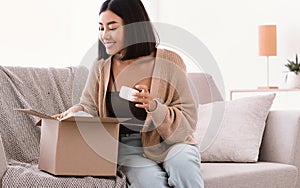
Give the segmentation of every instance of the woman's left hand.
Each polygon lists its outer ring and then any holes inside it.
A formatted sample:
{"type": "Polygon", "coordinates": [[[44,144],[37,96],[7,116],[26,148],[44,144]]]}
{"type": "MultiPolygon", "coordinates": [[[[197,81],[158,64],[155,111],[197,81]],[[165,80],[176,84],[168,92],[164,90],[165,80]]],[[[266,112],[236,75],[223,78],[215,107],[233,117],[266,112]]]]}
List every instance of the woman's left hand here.
{"type": "Polygon", "coordinates": [[[136,85],[135,88],[140,91],[142,92],[135,93],[134,96],[133,102],[141,103],[139,104],[134,105],[139,108],[145,108],[149,113],[149,106],[152,101],[153,103],[153,98],[149,92],[149,90],[147,86],[145,85],[136,85]]]}

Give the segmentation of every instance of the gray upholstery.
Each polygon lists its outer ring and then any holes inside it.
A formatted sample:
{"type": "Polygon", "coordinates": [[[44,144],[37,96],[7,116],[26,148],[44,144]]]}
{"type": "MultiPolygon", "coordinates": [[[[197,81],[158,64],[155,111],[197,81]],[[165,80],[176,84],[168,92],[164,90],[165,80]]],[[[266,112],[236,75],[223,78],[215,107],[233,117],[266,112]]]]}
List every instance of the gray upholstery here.
{"type": "MultiPolygon", "coordinates": [[[[1,168],[0,172],[6,171],[2,179],[2,183],[3,187],[62,187],[70,186],[77,187],[86,187],[90,186],[99,187],[126,187],[126,182],[125,177],[121,172],[114,178],[87,178],[55,177],[37,169],[37,165],[39,153],[40,127],[34,125],[39,121],[39,119],[14,110],[20,108],[29,108],[41,111],[46,114],[51,115],[62,112],[78,102],[87,77],[88,71],[85,67],[53,68],[3,67],[0,66],[0,132],[2,139],[5,153],[9,166],[1,168]]],[[[5,164],[4,156],[0,155],[2,158],[0,165],[5,164]]]]}
{"type": "Polygon", "coordinates": [[[300,111],[296,110],[290,110],[288,111],[271,111],[268,117],[261,148],[260,155],[260,161],[267,161],[295,165],[298,169],[297,187],[300,187],[300,142],[300,121],[299,117],[300,115],[300,111]]]}
{"type": "MultiPolygon", "coordinates": [[[[299,124],[300,110],[298,111],[271,111],[268,116],[258,163],[202,163],[202,171],[206,188],[264,188],[266,187],[271,188],[275,187],[290,188],[300,187],[300,171],[298,174],[298,169],[300,166],[300,129],[299,124]]],[[[210,75],[203,73],[189,73],[188,76],[191,83],[193,92],[196,92],[195,96],[198,100],[199,104],[204,104],[215,101],[222,101],[223,99],[215,84],[213,79],[210,75]]]]}
{"type": "Polygon", "coordinates": [[[290,188],[295,187],[297,175],[297,169],[295,166],[277,163],[260,162],[256,163],[202,163],[202,170],[205,181],[205,188],[290,188]]]}
{"type": "Polygon", "coordinates": [[[5,152],[3,147],[1,135],[0,136],[0,188],[2,185],[2,178],[4,175],[7,169],[7,163],[5,155],[5,152]]]}
{"type": "Polygon", "coordinates": [[[211,75],[203,73],[188,73],[188,78],[190,82],[191,87],[190,87],[193,92],[194,95],[199,104],[205,104],[214,101],[223,101],[223,98],[218,89],[211,75]]]}
{"type": "Polygon", "coordinates": [[[3,179],[3,184],[8,187],[12,187],[14,188],[18,187],[22,188],[37,187],[35,188],[50,187],[56,188],[65,187],[74,187],[78,188],[91,187],[109,187],[126,188],[125,180],[125,176],[123,174],[119,173],[117,177],[104,177],[106,178],[98,177],[89,177],[91,176],[83,177],[64,177],[54,176],[45,172],[41,172],[38,168],[36,164],[31,165],[23,163],[18,164],[16,163],[10,166],[7,171],[3,179]]]}
{"type": "MultiPolygon", "coordinates": [[[[40,130],[33,125],[39,120],[20,113],[15,112],[13,108],[31,108],[38,109],[47,114],[52,114],[64,111],[67,108],[78,101],[87,75],[87,70],[83,68],[67,68],[63,69],[43,68],[0,67],[0,82],[2,87],[0,89],[0,133],[2,137],[4,147],[0,144],[0,175],[4,174],[3,179],[4,187],[68,187],[126,187],[125,176],[119,171],[117,178],[95,178],[87,177],[83,178],[61,177],[56,177],[46,173],[42,172],[37,169],[38,149],[40,130]],[[10,165],[7,166],[6,157],[10,165]]],[[[300,158],[299,119],[300,111],[271,111],[268,118],[258,163],[202,163],[201,169],[205,183],[206,188],[281,188],[291,188],[300,187],[298,171],[300,164],[300,158]]],[[[211,76],[203,73],[189,73],[188,76],[193,94],[200,104],[223,100],[211,76]]]]}
{"type": "Polygon", "coordinates": [[[299,150],[295,150],[294,146],[298,144],[299,145],[300,140],[300,136],[299,131],[300,127],[299,117],[293,115],[298,111],[272,111],[269,115],[267,121],[267,125],[265,129],[264,137],[265,139],[263,140],[260,155],[260,161],[269,161],[288,164],[294,164],[295,157],[299,155],[299,150]]]}

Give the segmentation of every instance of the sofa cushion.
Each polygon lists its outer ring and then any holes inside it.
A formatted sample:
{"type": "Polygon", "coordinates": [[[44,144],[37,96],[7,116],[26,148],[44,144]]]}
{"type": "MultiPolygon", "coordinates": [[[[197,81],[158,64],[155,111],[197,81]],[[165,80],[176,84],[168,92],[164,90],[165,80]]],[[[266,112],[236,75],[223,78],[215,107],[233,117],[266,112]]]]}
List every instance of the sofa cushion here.
{"type": "Polygon", "coordinates": [[[223,98],[216,85],[211,75],[204,73],[187,73],[188,79],[190,83],[192,92],[193,93],[196,100],[199,104],[204,104],[216,101],[223,101],[223,98]]]}
{"type": "Polygon", "coordinates": [[[275,163],[261,162],[256,163],[202,163],[201,170],[205,183],[205,188],[254,188],[289,187],[295,187],[297,178],[297,169],[295,166],[283,164],[275,163]]]}
{"type": "Polygon", "coordinates": [[[221,102],[217,102],[201,105],[198,112],[199,119],[198,120],[198,127],[195,133],[195,136],[201,144],[200,143],[202,161],[223,161],[246,162],[255,162],[258,160],[259,150],[268,113],[273,101],[275,94],[271,94],[267,95],[263,95],[238,99],[233,101],[221,102]]]}
{"type": "Polygon", "coordinates": [[[50,188],[63,187],[107,187],[122,188],[126,188],[126,178],[123,173],[119,172],[116,177],[81,177],[53,176],[45,172],[39,170],[37,165],[33,165],[22,163],[14,163],[8,167],[7,171],[4,176],[2,181],[5,187],[46,187],[50,188]]]}

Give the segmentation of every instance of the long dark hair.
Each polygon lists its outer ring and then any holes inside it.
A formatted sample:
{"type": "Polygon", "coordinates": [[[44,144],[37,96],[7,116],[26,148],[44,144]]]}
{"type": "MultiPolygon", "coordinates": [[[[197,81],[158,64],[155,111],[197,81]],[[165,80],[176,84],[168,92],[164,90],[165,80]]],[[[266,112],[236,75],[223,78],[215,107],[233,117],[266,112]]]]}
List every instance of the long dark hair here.
{"type": "MultiPolygon", "coordinates": [[[[158,44],[158,38],[151,23],[148,15],[144,6],[140,0],[106,0],[102,5],[100,10],[99,15],[106,10],[110,10],[123,19],[125,27],[124,26],[125,38],[125,43],[126,51],[122,59],[123,60],[133,59],[141,56],[145,56],[150,54],[155,51],[158,44]]],[[[99,39],[98,42],[98,59],[105,59],[110,56],[106,52],[105,47],[99,39]]]]}

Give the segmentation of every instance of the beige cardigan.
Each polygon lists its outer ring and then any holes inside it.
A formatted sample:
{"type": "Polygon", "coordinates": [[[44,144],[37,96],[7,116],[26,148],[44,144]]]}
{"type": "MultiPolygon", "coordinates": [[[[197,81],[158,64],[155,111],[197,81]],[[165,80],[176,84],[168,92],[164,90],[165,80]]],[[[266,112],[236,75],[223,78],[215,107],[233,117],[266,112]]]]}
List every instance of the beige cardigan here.
{"type": "MultiPolygon", "coordinates": [[[[183,143],[196,144],[193,134],[196,127],[197,117],[197,105],[191,93],[186,76],[186,70],[185,65],[179,55],[171,51],[162,49],[158,49],[156,55],[150,90],[151,95],[154,97],[158,107],[153,111],[148,113],[146,120],[141,133],[142,142],[145,156],[158,162],[163,162],[171,146],[177,143],[183,143]]],[[[111,57],[109,59],[96,61],[91,70],[84,90],[80,100],[80,104],[84,109],[88,113],[102,117],[107,117],[107,112],[105,98],[110,76],[111,57]]]]}

